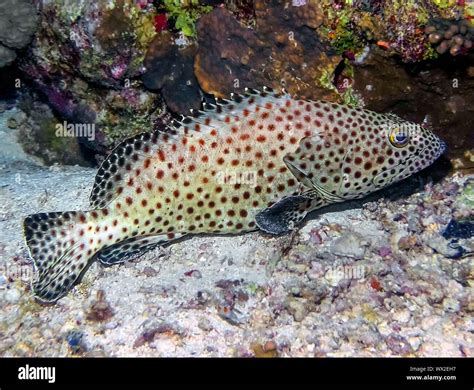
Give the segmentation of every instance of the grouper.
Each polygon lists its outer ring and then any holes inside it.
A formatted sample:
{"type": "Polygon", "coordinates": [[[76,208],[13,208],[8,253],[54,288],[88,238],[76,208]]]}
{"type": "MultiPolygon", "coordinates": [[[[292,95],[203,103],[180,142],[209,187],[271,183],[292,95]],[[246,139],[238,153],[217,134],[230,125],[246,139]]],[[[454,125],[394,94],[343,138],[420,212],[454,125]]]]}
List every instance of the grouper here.
{"type": "Polygon", "coordinates": [[[40,213],[29,216],[24,220],[24,236],[35,267],[32,289],[38,300],[49,302],[56,300],[68,292],[95,259],[105,265],[121,263],[157,246],[165,245],[186,235],[243,233],[258,230],[277,235],[286,233],[297,227],[309,212],[327,205],[359,198],[406,178],[433,163],[445,151],[445,143],[425,126],[408,122],[393,114],[384,114],[324,101],[308,101],[264,88],[260,91],[247,89],[244,95],[233,94],[229,99],[216,99],[215,104],[205,104],[202,110],[192,111],[191,115],[177,119],[166,129],[138,135],[124,141],[115,148],[99,168],[90,199],[90,210],[40,213]]]}

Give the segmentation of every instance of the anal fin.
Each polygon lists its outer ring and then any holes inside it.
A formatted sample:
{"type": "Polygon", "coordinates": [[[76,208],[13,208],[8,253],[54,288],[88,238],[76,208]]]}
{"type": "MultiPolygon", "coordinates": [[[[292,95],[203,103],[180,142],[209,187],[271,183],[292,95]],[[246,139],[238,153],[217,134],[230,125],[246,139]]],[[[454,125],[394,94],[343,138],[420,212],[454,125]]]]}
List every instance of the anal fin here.
{"type": "MultiPolygon", "coordinates": [[[[106,247],[97,253],[97,258],[103,265],[108,266],[119,264],[137,257],[161,245],[163,245],[170,241],[167,235],[156,235],[154,236],[145,236],[133,237],[112,245],[106,247]]],[[[172,240],[180,238],[176,236],[172,240]]]]}

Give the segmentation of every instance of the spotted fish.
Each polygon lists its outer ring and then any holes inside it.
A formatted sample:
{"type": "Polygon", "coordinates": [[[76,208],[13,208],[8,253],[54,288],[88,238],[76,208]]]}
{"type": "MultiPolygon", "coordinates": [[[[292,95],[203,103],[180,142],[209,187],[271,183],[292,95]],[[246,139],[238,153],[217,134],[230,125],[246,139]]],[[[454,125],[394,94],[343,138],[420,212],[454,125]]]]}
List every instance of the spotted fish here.
{"type": "Polygon", "coordinates": [[[156,246],[166,244],[187,234],[210,233],[241,233],[259,229],[272,234],[282,234],[292,229],[311,211],[330,204],[358,198],[405,178],[431,164],[444,152],[445,144],[427,128],[406,121],[392,114],[386,115],[324,101],[296,100],[286,94],[276,94],[265,88],[261,91],[247,90],[245,95],[232,95],[230,99],[217,99],[215,104],[204,104],[204,111],[194,111],[191,116],[176,120],[168,130],[141,134],[125,141],[115,148],[98,170],[90,200],[91,210],[45,213],[28,216],[24,222],[24,234],[36,271],[32,286],[35,296],[43,301],[55,301],[66,293],[79,279],[93,259],[98,259],[104,266],[120,263],[156,246]]]}

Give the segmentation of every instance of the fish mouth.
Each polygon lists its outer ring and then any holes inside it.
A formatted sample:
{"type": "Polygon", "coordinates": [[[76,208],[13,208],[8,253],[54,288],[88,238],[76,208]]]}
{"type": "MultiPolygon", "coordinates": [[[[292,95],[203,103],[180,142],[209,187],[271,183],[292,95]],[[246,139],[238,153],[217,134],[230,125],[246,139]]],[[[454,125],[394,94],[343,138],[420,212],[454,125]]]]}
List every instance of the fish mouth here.
{"type": "Polygon", "coordinates": [[[439,139],[440,144],[440,148],[439,150],[436,158],[438,158],[442,155],[447,151],[447,146],[446,142],[441,139],[439,139]]]}

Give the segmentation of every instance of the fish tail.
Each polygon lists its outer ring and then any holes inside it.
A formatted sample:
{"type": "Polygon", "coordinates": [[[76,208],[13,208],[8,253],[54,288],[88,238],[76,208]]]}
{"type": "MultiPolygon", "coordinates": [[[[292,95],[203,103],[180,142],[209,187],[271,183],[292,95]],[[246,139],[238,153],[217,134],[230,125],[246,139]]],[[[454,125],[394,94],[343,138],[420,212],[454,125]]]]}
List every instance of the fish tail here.
{"type": "Polygon", "coordinates": [[[118,241],[117,232],[110,231],[104,232],[102,226],[106,226],[108,210],[104,209],[85,212],[63,212],[41,213],[28,216],[24,221],[23,228],[25,240],[34,263],[35,273],[32,284],[33,293],[40,301],[51,302],[55,301],[64,295],[82,275],[87,268],[95,254],[103,248],[105,244],[115,237],[118,241]]]}

